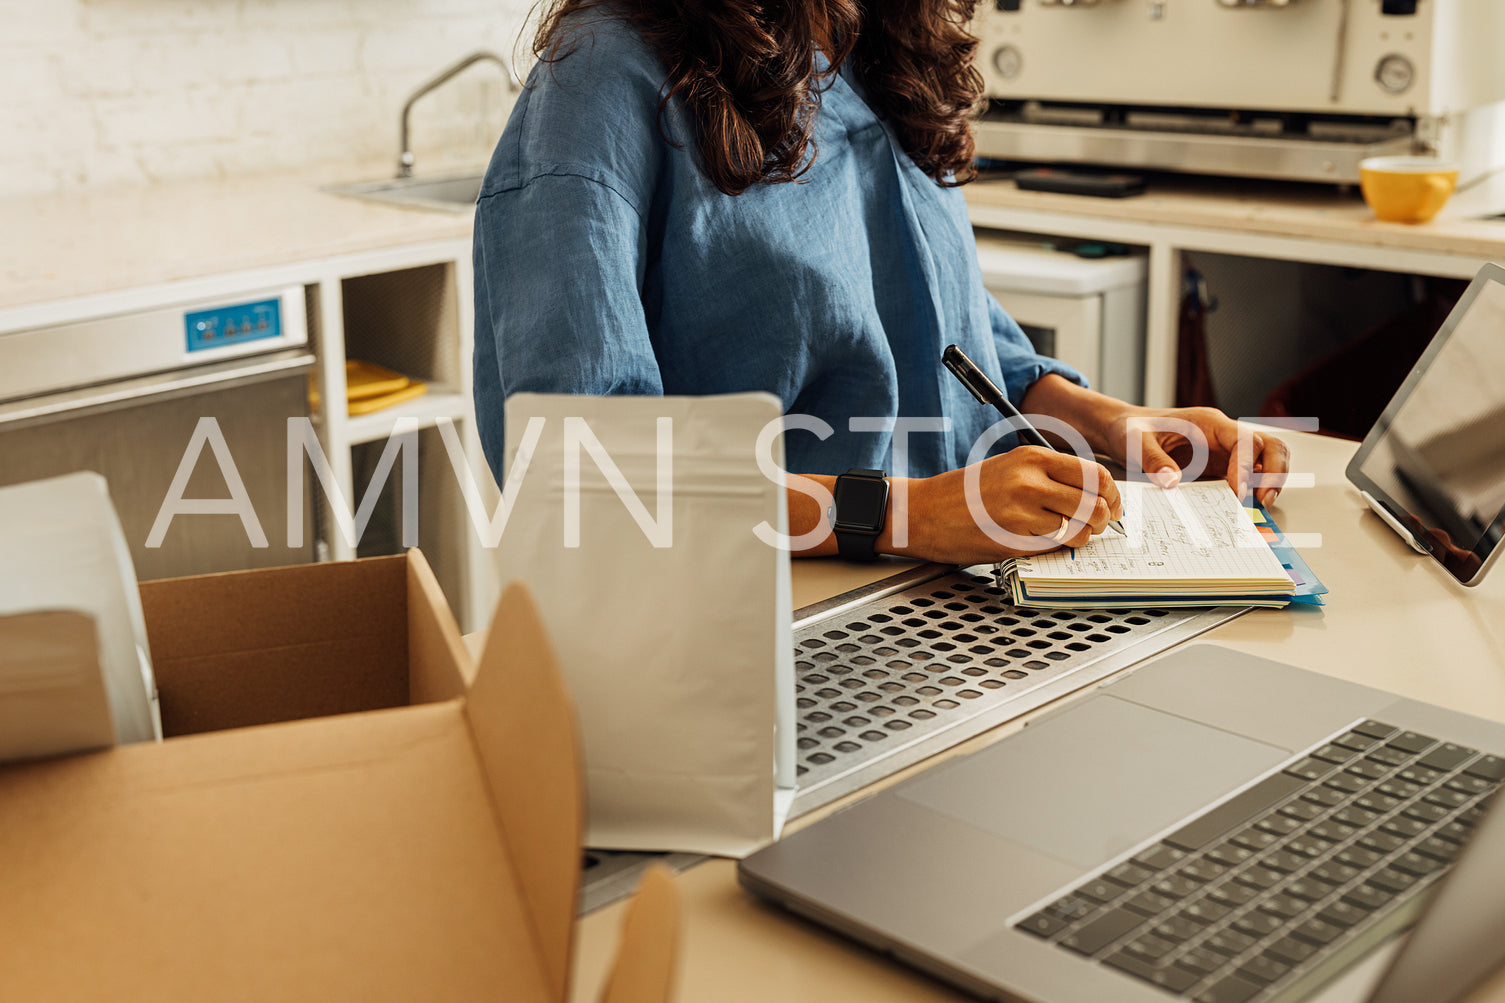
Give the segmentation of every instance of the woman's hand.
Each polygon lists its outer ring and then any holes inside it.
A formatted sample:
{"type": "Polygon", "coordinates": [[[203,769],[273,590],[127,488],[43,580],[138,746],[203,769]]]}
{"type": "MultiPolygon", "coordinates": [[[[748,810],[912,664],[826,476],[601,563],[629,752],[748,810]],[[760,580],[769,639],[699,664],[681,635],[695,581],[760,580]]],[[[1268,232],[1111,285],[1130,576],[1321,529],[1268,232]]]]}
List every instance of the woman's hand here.
{"type": "MultiPolygon", "coordinates": [[[[1121,500],[1110,473],[1096,462],[1041,447],[1021,446],[972,466],[923,479],[890,478],[891,491],[886,524],[874,544],[879,553],[964,565],[990,562],[1082,544],[1122,515],[1121,500]]],[[[834,556],[838,548],[823,505],[829,505],[836,478],[828,475],[789,475],[788,493],[789,531],[798,540],[796,556],[834,556]]]]}
{"type": "Polygon", "coordinates": [[[1123,514],[1118,492],[1109,472],[1098,463],[1036,446],[1021,446],[970,467],[902,484],[907,491],[907,517],[891,503],[889,525],[876,543],[881,552],[961,565],[990,562],[1051,550],[1061,546],[1078,547],[1123,514]],[[969,493],[968,478],[976,478],[969,493]]]}
{"type": "Polygon", "coordinates": [[[1239,423],[1213,407],[1153,409],[1135,406],[1081,387],[1053,373],[1038,380],[1028,391],[1020,408],[1026,414],[1044,414],[1059,418],[1082,432],[1093,449],[1132,471],[1136,466],[1163,487],[1179,484],[1186,466],[1194,461],[1197,450],[1193,438],[1206,445],[1206,466],[1201,472],[1225,478],[1242,501],[1252,487],[1260,504],[1273,504],[1289,470],[1289,447],[1278,437],[1239,423]],[[1249,444],[1240,450],[1240,434],[1249,444]]]}
{"type": "Polygon", "coordinates": [[[1205,472],[1225,479],[1242,501],[1253,487],[1255,499],[1264,506],[1275,502],[1289,468],[1289,448],[1281,439],[1239,423],[1215,408],[1151,409],[1124,405],[1122,412],[1110,421],[1103,444],[1105,454],[1130,470],[1135,464],[1162,487],[1171,487],[1180,482],[1184,469],[1195,460],[1197,438],[1206,445],[1205,472]],[[1240,450],[1241,434],[1246,441],[1240,450]]]}

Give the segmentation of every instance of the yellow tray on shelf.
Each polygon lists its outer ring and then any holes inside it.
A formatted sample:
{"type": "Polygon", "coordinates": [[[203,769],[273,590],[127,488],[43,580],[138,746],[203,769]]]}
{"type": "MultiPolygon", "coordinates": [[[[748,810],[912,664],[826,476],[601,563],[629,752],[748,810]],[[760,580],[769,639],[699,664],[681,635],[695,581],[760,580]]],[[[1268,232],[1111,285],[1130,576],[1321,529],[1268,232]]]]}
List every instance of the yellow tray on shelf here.
{"type": "Polygon", "coordinates": [[[348,414],[354,416],[368,414],[423,395],[427,393],[427,385],[421,381],[410,381],[406,387],[385,394],[349,401],[348,414]]]}
{"type": "MultiPolygon", "coordinates": [[[[424,395],[427,391],[427,384],[373,363],[349,359],[346,363],[347,401],[348,414],[352,416],[364,415],[424,395]]],[[[315,374],[309,373],[309,398],[311,407],[316,410],[320,407],[320,396],[317,388],[315,374]]]]}

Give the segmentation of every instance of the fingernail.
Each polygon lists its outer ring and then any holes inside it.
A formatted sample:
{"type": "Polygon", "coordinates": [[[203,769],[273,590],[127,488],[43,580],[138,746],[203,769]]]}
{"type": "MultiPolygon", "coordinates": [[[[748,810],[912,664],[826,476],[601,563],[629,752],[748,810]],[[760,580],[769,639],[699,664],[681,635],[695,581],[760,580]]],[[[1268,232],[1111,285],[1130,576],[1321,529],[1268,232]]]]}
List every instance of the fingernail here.
{"type": "Polygon", "coordinates": [[[1266,504],[1269,505],[1273,505],[1279,497],[1280,489],[1276,488],[1269,495],[1266,504]]]}
{"type": "Polygon", "coordinates": [[[1248,490],[1247,481],[1241,480],[1239,482],[1237,494],[1241,500],[1247,496],[1248,490]]]}
{"type": "Polygon", "coordinates": [[[1161,488],[1166,489],[1174,488],[1180,482],[1180,471],[1174,468],[1165,467],[1151,475],[1152,478],[1161,488]]]}

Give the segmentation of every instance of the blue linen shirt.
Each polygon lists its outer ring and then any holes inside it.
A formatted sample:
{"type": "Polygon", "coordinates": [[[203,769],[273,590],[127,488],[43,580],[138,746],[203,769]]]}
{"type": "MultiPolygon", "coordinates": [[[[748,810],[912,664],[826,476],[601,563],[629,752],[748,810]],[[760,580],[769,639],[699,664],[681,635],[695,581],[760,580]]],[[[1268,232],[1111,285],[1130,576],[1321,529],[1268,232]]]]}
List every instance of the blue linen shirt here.
{"type": "MultiPolygon", "coordinates": [[[[474,233],[475,312],[474,393],[480,436],[494,474],[503,477],[503,400],[517,391],[587,394],[709,394],[763,389],[779,396],[787,413],[815,416],[833,427],[829,438],[794,430],[785,437],[786,468],[797,473],[840,473],[857,466],[925,477],[963,466],[978,436],[1000,417],[975,401],[939,363],[943,348],[955,342],[1018,403],[1033,382],[1052,371],[1084,384],[1071,368],[1034,352],[1026,336],[983,286],[966,207],[959,189],[941,187],[919,170],[862,97],[860,82],[846,69],[829,81],[815,119],[816,158],[801,182],[754,186],[735,198],[721,193],[702,175],[690,125],[675,101],[659,116],[665,69],[637,32],[618,20],[598,15],[576,23],[578,45],[564,60],[535,67],[492,157],[478,201],[474,233]],[[894,468],[889,431],[852,430],[851,419],[949,418],[948,431],[909,435],[907,471],[894,468]]],[[[1016,444],[1010,435],[989,452],[1016,444]]]]}

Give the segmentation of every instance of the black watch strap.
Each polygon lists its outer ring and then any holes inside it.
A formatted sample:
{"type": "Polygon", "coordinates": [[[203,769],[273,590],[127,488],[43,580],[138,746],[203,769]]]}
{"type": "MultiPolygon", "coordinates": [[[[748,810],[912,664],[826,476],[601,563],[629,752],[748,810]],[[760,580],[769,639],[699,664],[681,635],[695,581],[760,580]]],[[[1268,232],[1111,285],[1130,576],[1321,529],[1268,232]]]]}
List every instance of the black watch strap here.
{"type": "Polygon", "coordinates": [[[883,470],[855,468],[837,477],[832,520],[840,556],[848,560],[871,561],[877,558],[876,542],[886,522],[889,497],[889,483],[883,470]]]}

